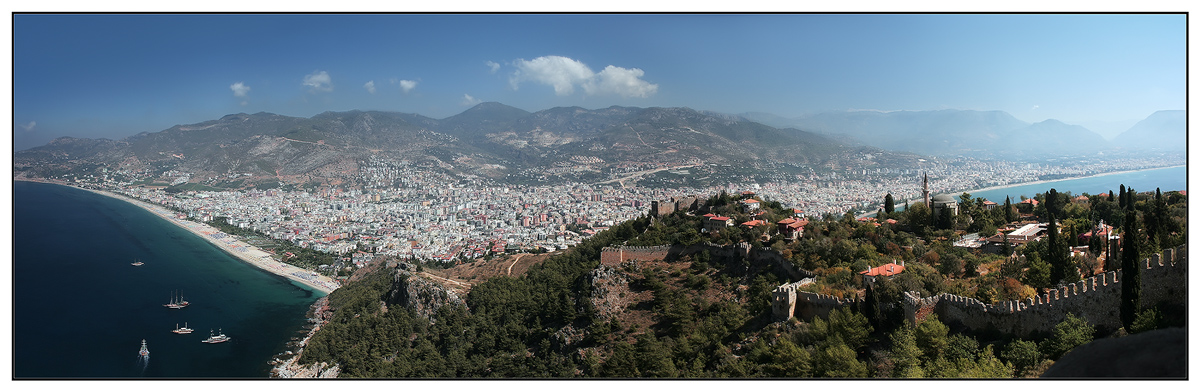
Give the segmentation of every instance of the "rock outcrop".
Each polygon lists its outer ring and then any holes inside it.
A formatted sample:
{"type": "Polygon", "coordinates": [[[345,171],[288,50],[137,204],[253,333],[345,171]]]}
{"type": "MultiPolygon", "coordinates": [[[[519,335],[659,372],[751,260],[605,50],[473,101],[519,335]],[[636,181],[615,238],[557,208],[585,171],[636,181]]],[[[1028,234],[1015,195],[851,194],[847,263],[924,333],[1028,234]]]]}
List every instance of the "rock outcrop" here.
{"type": "Polygon", "coordinates": [[[426,278],[403,269],[397,269],[393,274],[393,283],[386,300],[387,305],[398,305],[415,310],[417,314],[431,322],[436,322],[435,315],[440,307],[455,304],[466,307],[465,302],[458,295],[439,284],[426,278]]]}

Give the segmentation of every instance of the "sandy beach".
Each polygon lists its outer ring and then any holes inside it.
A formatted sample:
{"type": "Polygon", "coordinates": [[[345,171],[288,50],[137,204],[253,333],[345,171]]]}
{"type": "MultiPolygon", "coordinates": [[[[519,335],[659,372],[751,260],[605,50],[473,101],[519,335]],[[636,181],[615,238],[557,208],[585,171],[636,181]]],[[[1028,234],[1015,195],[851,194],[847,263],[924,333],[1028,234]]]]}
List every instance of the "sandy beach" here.
{"type": "MultiPolygon", "coordinates": [[[[271,258],[270,254],[203,223],[194,222],[176,217],[176,213],[160,206],[138,200],[122,195],[106,191],[76,187],[76,188],[128,202],[145,210],[190,232],[219,247],[228,253],[256,267],[287,278],[318,291],[327,294],[341,286],[331,278],[317,273],[288,264],[279,262],[271,258]]],[[[46,181],[34,181],[53,183],[46,181]]],[[[54,183],[60,185],[66,184],[54,183]]]]}

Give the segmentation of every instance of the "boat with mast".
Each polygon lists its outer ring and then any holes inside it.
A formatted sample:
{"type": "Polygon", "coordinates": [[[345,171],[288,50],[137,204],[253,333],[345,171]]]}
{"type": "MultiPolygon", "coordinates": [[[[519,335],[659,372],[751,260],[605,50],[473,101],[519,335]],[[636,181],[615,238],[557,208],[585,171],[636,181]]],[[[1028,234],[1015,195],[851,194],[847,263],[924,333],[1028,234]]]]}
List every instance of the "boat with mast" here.
{"type": "Polygon", "coordinates": [[[188,301],[184,300],[181,294],[181,292],[177,298],[173,292],[169,303],[162,305],[165,307],[173,309],[181,309],[191,304],[188,301]]]}
{"type": "Polygon", "coordinates": [[[147,347],[145,339],[142,339],[140,351],[139,349],[139,355],[144,358],[148,357],[149,353],[149,351],[147,347]]]}
{"type": "Polygon", "coordinates": [[[194,330],[188,327],[187,328],[187,323],[185,321],[185,325],[183,328],[179,328],[178,324],[176,325],[176,329],[172,330],[173,333],[180,334],[189,334],[193,332],[194,330]]]}
{"type": "Polygon", "coordinates": [[[230,340],[230,338],[224,334],[219,330],[219,334],[213,335],[210,329],[210,337],[201,342],[213,344],[218,343],[222,343],[230,340]]]}

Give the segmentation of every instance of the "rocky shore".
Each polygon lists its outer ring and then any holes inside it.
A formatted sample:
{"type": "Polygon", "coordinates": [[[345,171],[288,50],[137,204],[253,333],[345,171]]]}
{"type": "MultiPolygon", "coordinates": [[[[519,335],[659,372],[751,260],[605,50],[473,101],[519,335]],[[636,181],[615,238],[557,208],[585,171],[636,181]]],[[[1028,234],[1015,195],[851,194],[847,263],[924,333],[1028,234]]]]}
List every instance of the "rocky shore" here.
{"type": "Polygon", "coordinates": [[[308,321],[309,325],[308,331],[302,338],[298,337],[288,344],[289,350],[276,356],[271,362],[273,366],[270,374],[270,378],[336,378],[341,371],[336,364],[332,365],[323,362],[306,365],[298,364],[299,360],[307,343],[320,328],[328,323],[334,311],[329,307],[328,297],[321,297],[310,308],[308,321]]]}

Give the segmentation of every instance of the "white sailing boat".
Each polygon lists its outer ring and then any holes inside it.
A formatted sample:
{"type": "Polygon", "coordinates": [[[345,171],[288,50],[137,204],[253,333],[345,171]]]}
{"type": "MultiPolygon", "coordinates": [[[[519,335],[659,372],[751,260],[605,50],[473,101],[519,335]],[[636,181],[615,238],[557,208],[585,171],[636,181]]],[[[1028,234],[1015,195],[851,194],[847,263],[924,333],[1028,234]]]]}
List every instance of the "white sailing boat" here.
{"type": "Polygon", "coordinates": [[[191,304],[185,300],[184,301],[181,294],[177,297],[173,294],[169,302],[169,303],[162,305],[165,307],[173,309],[181,309],[191,304]]]}

